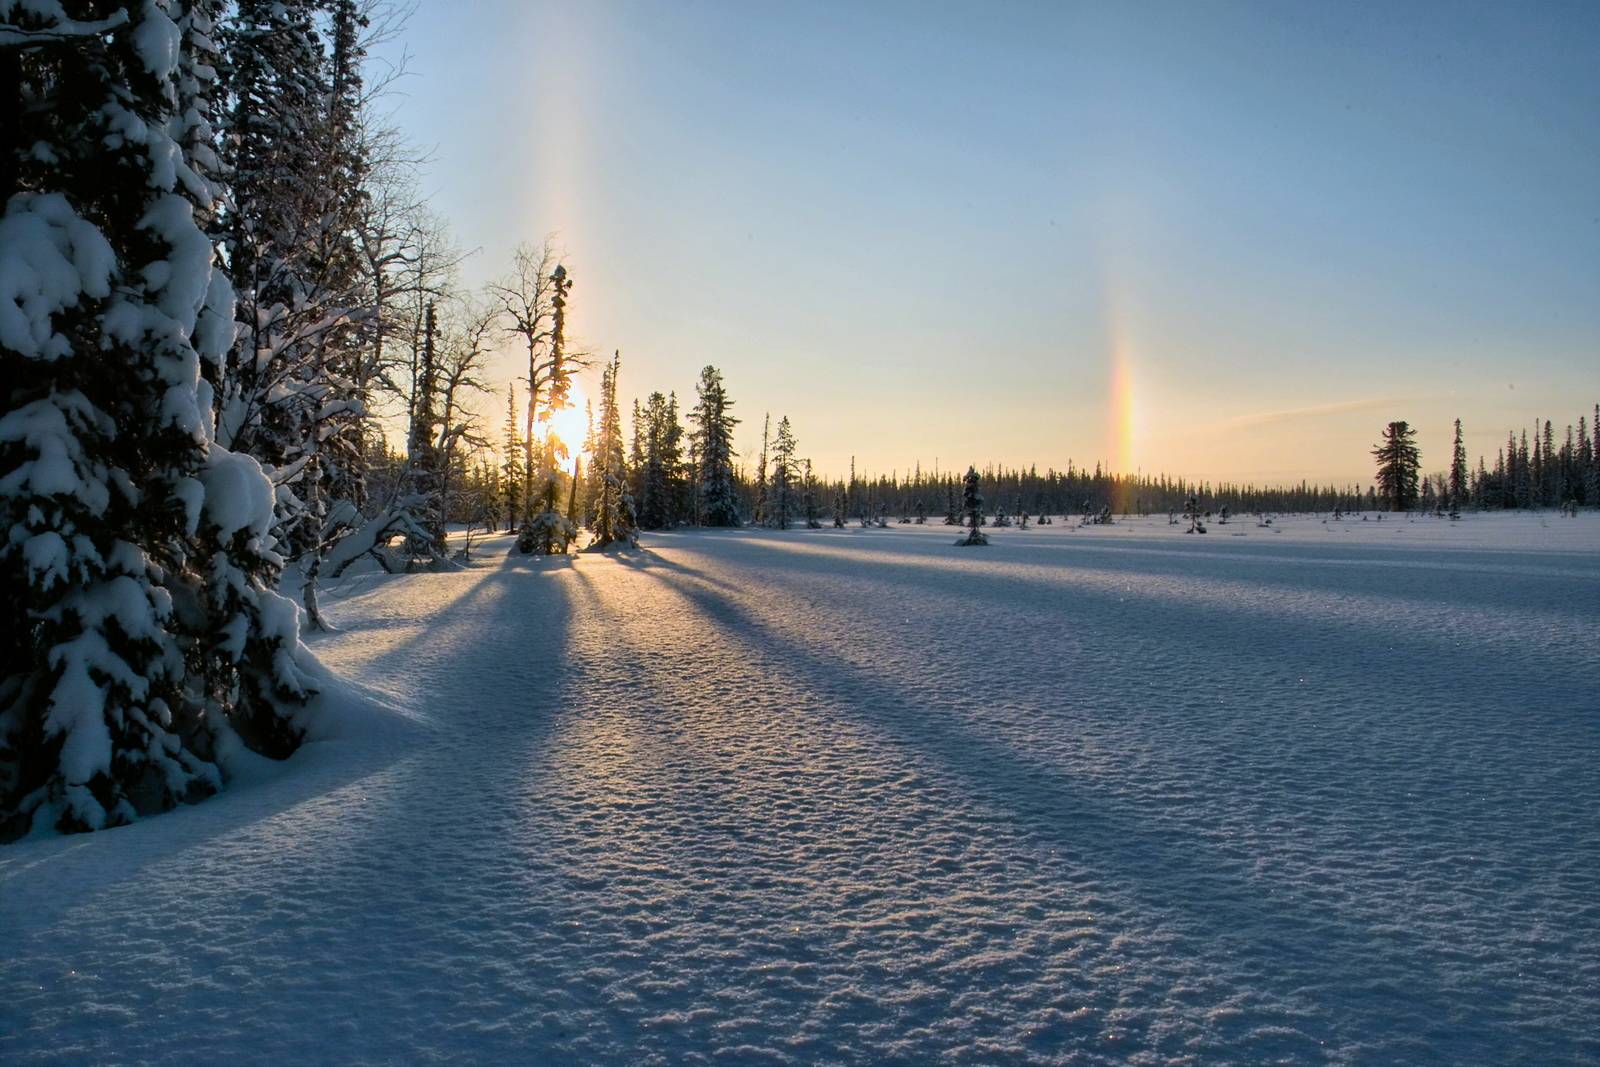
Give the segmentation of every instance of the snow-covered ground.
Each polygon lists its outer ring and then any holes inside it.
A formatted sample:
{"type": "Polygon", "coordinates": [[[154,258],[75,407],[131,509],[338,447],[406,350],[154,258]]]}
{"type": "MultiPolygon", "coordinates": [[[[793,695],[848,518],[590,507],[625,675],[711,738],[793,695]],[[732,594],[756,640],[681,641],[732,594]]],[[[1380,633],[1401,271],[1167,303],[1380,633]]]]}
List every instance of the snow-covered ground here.
{"type": "Polygon", "coordinates": [[[1446,521],[1238,521],[1193,538],[1155,518],[1099,529],[995,530],[990,548],[958,550],[947,527],[651,535],[635,555],[550,562],[508,557],[496,538],[463,573],[352,579],[324,599],[343,632],[312,641],[325,665],[369,695],[331,688],[329,736],[205,804],[105,834],[28,840],[0,851],[0,1063],[601,1062],[1600,1063],[1600,517],[1493,515],[1446,521]]]}

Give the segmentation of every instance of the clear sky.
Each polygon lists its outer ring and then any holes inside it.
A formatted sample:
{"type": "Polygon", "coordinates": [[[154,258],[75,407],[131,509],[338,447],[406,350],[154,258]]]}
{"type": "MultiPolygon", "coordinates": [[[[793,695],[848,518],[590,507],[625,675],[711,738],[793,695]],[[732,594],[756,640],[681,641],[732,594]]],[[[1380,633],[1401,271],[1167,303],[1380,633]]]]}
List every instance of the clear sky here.
{"type": "Polygon", "coordinates": [[[836,475],[854,454],[871,471],[988,462],[1092,465],[1241,480],[1371,480],[1368,450],[1390,418],[1420,427],[1425,472],[1446,466],[1451,418],[1467,421],[1469,451],[1493,456],[1507,429],[1551,417],[1561,430],[1600,399],[1600,3],[1040,3],[630,3],[422,0],[403,37],[413,73],[394,102],[398,123],[436,155],[426,184],[471,258],[468,282],[502,273],[515,243],[556,233],[576,282],[570,322],[584,345],[623,352],[622,393],[675,389],[688,401],[700,366],[720,366],[743,419],[740,448],[754,450],[763,411],[790,415],[804,455],[836,475]]]}

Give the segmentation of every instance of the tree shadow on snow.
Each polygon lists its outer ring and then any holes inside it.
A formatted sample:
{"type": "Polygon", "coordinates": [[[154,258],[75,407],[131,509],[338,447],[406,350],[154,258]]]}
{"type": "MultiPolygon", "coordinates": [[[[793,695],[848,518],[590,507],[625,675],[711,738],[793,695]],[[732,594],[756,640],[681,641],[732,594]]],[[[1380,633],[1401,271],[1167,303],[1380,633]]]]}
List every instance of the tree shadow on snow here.
{"type": "MultiPolygon", "coordinates": [[[[1359,1040],[1363,1026],[1380,1017],[1394,1024],[1395,1000],[1403,993],[1405,1014],[1439,1028],[1429,1039],[1469,1047],[1483,1038],[1453,999],[1436,992],[1443,984],[1431,964],[1413,954],[1401,962],[1403,973],[1372,974],[1373,951],[1384,939],[1324,905],[1296,902],[1267,894],[1270,885],[1254,881],[1244,860],[1226,856],[1188,827],[1159,823],[1057,767],[1043,764],[954,716],[940,715],[937,699],[920,698],[869,671],[801,647],[721,592],[736,588],[681,564],[656,557],[629,565],[668,585],[732,640],[759,649],[802,689],[819,695],[829,714],[847,716],[887,737],[901,750],[932,760],[945,777],[960,784],[959,791],[1009,813],[1008,821],[1025,838],[1062,853],[1110,880],[1151,914],[1179,914],[1178,930],[1199,942],[1197,955],[1219,947],[1232,959],[1231,968],[1274,976],[1255,983],[1301,1007],[1335,997],[1342,1009],[1315,1016],[1315,1027],[1336,1027],[1341,1043],[1359,1040]]],[[[794,714],[816,713],[801,706],[794,714]]]]}

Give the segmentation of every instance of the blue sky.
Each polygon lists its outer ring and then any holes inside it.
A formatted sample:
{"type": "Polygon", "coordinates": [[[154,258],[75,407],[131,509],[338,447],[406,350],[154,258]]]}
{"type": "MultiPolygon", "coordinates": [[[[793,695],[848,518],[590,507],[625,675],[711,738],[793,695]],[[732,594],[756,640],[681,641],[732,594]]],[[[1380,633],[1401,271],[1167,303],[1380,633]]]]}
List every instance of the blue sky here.
{"type": "Polygon", "coordinates": [[[691,388],[701,365],[721,366],[754,443],[763,410],[791,416],[804,453],[835,474],[854,456],[872,470],[993,461],[1111,465],[1227,479],[1370,478],[1367,450],[1388,418],[1420,426],[1426,470],[1444,466],[1450,418],[1466,419],[1471,450],[1492,453],[1508,428],[1548,416],[1564,427],[1600,396],[1600,4],[1093,4],[451,3],[423,0],[403,36],[413,73],[394,102],[397,122],[436,155],[426,183],[471,258],[469,283],[501,273],[516,242],[556,233],[574,274],[573,329],[595,351],[623,350],[623,392],[691,388]]]}

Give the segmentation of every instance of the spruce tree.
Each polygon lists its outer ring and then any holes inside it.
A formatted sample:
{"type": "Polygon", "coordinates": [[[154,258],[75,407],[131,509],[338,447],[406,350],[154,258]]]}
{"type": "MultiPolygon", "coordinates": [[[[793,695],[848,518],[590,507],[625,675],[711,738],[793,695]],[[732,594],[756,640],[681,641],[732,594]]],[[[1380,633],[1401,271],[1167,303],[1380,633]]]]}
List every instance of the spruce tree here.
{"type": "Polygon", "coordinates": [[[757,475],[754,495],[753,522],[758,526],[768,524],[769,519],[768,506],[769,486],[767,473],[770,432],[770,413],[764,413],[762,440],[757,467],[757,475]]]}
{"type": "Polygon", "coordinates": [[[1500,506],[1504,508],[1514,508],[1520,505],[1519,487],[1520,481],[1520,473],[1516,435],[1514,431],[1508,431],[1505,456],[1504,476],[1501,483],[1501,497],[1500,506]]]}
{"type": "Polygon", "coordinates": [[[224,773],[216,755],[238,741],[273,756],[286,755],[301,739],[296,709],[311,692],[299,666],[296,608],[271,591],[281,561],[272,539],[273,490],[259,463],[218,444],[212,399],[225,387],[233,294],[207,233],[222,195],[213,143],[215,3],[194,0],[133,6],[115,31],[66,18],[58,5],[29,5],[8,14],[38,41],[15,56],[10,138],[0,145],[0,275],[15,295],[13,326],[0,332],[0,522],[11,534],[0,546],[0,584],[14,617],[0,643],[0,840],[42,824],[78,831],[116,825],[216,791],[224,773]]]}
{"type": "Polygon", "coordinates": [[[593,464],[601,473],[600,493],[592,530],[594,537],[584,551],[601,551],[614,546],[635,544],[633,502],[626,488],[627,475],[619,411],[616,396],[620,356],[618,352],[603,374],[600,421],[593,464]]]}
{"type": "Polygon", "coordinates": [[[669,521],[671,525],[692,524],[696,523],[695,488],[696,464],[686,453],[687,436],[681,418],[675,391],[668,393],[665,417],[665,427],[661,447],[664,476],[670,495],[669,521]]]}
{"type": "Polygon", "coordinates": [[[1531,461],[1526,430],[1523,430],[1519,441],[1516,446],[1515,506],[1522,508],[1531,508],[1535,505],[1536,482],[1531,461]]]}
{"type": "Polygon", "coordinates": [[[1578,433],[1578,476],[1581,487],[1580,501],[1590,506],[1600,505],[1600,466],[1597,466],[1593,445],[1588,432],[1586,417],[1580,417],[1578,433]]]}
{"type": "Polygon", "coordinates": [[[637,486],[639,525],[645,529],[664,529],[680,520],[682,511],[682,467],[681,444],[682,429],[677,420],[676,401],[656,391],[651,394],[638,417],[640,426],[637,464],[640,469],[636,471],[634,481],[637,486]]]}
{"type": "Polygon", "coordinates": [[[988,539],[981,529],[983,522],[983,500],[980,490],[979,476],[974,466],[970,466],[964,478],[963,507],[966,517],[968,532],[966,536],[954,543],[958,546],[980,546],[988,544],[988,539]]]}
{"type": "Polygon", "coordinates": [[[1564,503],[1572,504],[1581,494],[1581,488],[1577,474],[1576,466],[1577,454],[1573,427],[1569,424],[1566,428],[1565,440],[1559,454],[1561,477],[1561,495],[1564,503]]]}
{"type": "Polygon", "coordinates": [[[1553,426],[1551,420],[1544,420],[1542,443],[1543,463],[1539,485],[1539,503],[1547,507],[1556,505],[1559,501],[1561,487],[1559,473],[1559,466],[1554,445],[1553,426]]]}
{"type": "Polygon", "coordinates": [[[1535,420],[1531,458],[1529,466],[1530,497],[1528,506],[1537,506],[1543,502],[1545,478],[1545,462],[1543,446],[1539,430],[1539,421],[1535,420]]]}
{"type": "Polygon", "coordinates": [[[1590,425],[1592,437],[1591,450],[1591,479],[1589,483],[1591,487],[1589,503],[1595,506],[1600,506],[1600,404],[1596,404],[1594,409],[1590,425]]]}
{"type": "Polygon", "coordinates": [[[1452,454],[1452,463],[1449,475],[1448,493],[1452,518],[1459,518],[1459,509],[1468,492],[1468,476],[1467,457],[1464,445],[1461,419],[1457,418],[1454,423],[1454,436],[1452,454]]]}
{"type": "Polygon", "coordinates": [[[797,445],[788,420],[785,415],[780,420],[775,438],[772,443],[772,460],[771,477],[767,485],[767,525],[780,530],[787,529],[795,512],[794,482],[796,474],[795,452],[797,445]]]}
{"type": "Polygon", "coordinates": [[[1405,421],[1392,421],[1385,429],[1381,443],[1371,451],[1377,461],[1378,471],[1376,479],[1379,491],[1388,507],[1396,511],[1407,511],[1418,501],[1420,454],[1415,443],[1415,433],[1405,421]]]}
{"type": "Polygon", "coordinates": [[[574,458],[574,467],[573,474],[570,480],[567,507],[565,517],[570,528],[575,534],[580,522],[579,497],[579,488],[581,481],[582,462],[580,455],[574,458]]]}
{"type": "Polygon", "coordinates": [[[508,533],[515,530],[522,511],[522,493],[524,481],[522,466],[522,443],[519,438],[519,423],[516,399],[516,391],[514,383],[508,390],[508,408],[502,443],[501,484],[508,533]]]}
{"type": "Polygon", "coordinates": [[[639,402],[636,397],[632,404],[631,434],[627,464],[630,474],[629,489],[635,500],[639,502],[642,514],[645,491],[644,480],[646,476],[645,441],[646,428],[644,414],[641,409],[639,402]]]}
{"type": "Polygon", "coordinates": [[[802,509],[807,528],[812,529],[821,529],[821,523],[819,519],[816,498],[816,484],[814,479],[811,461],[807,459],[802,462],[803,472],[802,483],[802,509]]]}
{"type": "Polygon", "coordinates": [[[850,459],[849,474],[846,491],[846,500],[847,508],[852,505],[859,506],[860,490],[857,481],[855,465],[855,458],[852,454],[850,459]]]}
{"type": "Polygon", "coordinates": [[[732,432],[739,420],[728,413],[733,404],[727,397],[720,372],[710,365],[703,369],[698,387],[698,402],[690,417],[695,426],[693,437],[699,470],[699,500],[702,525],[714,527],[735,527],[741,524],[734,482],[732,432]]]}
{"type": "Polygon", "coordinates": [[[436,304],[430,300],[425,307],[418,373],[408,432],[404,492],[401,505],[415,520],[415,531],[408,536],[407,552],[414,559],[436,556],[444,550],[445,528],[442,507],[441,483],[443,474],[443,456],[436,443],[441,437],[442,418],[438,408],[440,379],[436,304]]]}
{"type": "Polygon", "coordinates": [[[351,499],[362,494],[357,440],[363,410],[353,374],[362,332],[360,255],[353,231],[363,165],[357,145],[354,113],[359,101],[359,17],[343,3],[335,13],[335,56],[326,56],[317,23],[324,4],[313,0],[241,0],[224,34],[231,104],[222,141],[232,181],[231,209],[219,221],[237,294],[238,335],[217,398],[219,442],[254,456],[266,467],[276,486],[276,535],[292,556],[321,552],[328,495],[351,499]]]}

